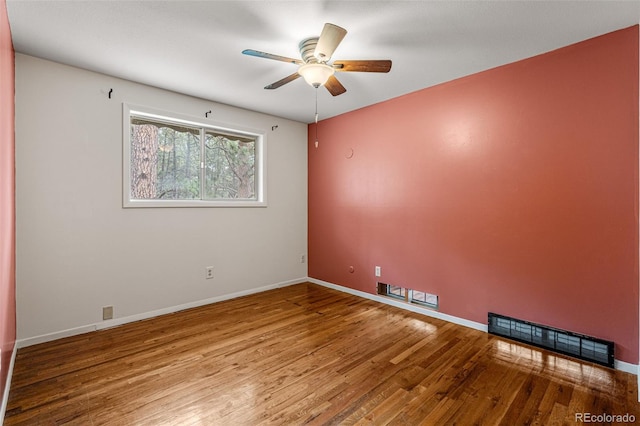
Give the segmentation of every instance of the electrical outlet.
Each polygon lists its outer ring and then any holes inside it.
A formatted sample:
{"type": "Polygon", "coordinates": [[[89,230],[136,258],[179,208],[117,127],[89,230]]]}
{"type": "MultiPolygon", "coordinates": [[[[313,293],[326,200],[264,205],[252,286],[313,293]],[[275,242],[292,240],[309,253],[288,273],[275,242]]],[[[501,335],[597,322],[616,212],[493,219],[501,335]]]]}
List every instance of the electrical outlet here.
{"type": "Polygon", "coordinates": [[[375,266],[375,275],[376,277],[380,277],[381,275],[381,267],[379,266],[375,266]]]}
{"type": "Polygon", "coordinates": [[[108,320],[113,319],[113,306],[107,306],[102,308],[103,314],[103,320],[108,320]]]}
{"type": "Polygon", "coordinates": [[[210,279],[214,278],[214,268],[213,266],[209,266],[207,267],[206,268],[206,273],[205,277],[206,279],[210,279]]]}
{"type": "Polygon", "coordinates": [[[300,263],[305,263],[306,261],[306,256],[305,254],[301,254],[300,257],[300,263]]]}

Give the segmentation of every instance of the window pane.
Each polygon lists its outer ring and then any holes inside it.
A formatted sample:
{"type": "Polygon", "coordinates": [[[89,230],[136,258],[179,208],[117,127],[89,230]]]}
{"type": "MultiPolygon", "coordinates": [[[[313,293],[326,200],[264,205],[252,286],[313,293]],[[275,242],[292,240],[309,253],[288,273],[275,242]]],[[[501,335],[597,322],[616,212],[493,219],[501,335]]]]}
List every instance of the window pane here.
{"type": "Polygon", "coordinates": [[[426,305],[433,307],[438,307],[438,296],[432,294],[417,290],[411,290],[411,302],[426,305]]]}
{"type": "Polygon", "coordinates": [[[395,296],[403,298],[405,297],[405,289],[399,286],[391,285],[389,285],[389,295],[395,296]]]}
{"type": "Polygon", "coordinates": [[[207,132],[205,138],[205,199],[256,199],[255,178],[255,166],[256,144],[255,139],[211,132],[207,132]]]}
{"type": "Polygon", "coordinates": [[[131,199],[200,199],[200,175],[199,171],[200,163],[200,133],[199,129],[136,118],[131,118],[131,199]]]}

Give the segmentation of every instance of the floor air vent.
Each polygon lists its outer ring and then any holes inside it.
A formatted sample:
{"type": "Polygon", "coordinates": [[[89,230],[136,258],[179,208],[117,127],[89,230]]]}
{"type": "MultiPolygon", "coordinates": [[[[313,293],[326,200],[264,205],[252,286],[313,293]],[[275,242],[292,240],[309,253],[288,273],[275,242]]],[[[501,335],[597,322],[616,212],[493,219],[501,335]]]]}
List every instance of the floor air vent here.
{"type": "Polygon", "coordinates": [[[563,354],[614,368],[614,346],[613,342],[541,325],[492,313],[488,313],[488,329],[489,333],[530,344],[563,354]]]}

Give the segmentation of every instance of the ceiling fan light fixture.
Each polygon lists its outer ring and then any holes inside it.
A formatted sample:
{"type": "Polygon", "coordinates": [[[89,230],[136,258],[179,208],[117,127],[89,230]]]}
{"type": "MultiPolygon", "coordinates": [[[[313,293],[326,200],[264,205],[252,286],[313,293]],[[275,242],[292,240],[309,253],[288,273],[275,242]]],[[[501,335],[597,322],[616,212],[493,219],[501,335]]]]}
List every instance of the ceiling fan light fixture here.
{"type": "Polygon", "coordinates": [[[306,64],[299,67],[298,72],[305,80],[308,84],[316,88],[325,84],[329,78],[333,75],[335,71],[333,67],[322,63],[309,63],[311,64],[306,64]]]}
{"type": "Polygon", "coordinates": [[[363,72],[386,73],[391,69],[391,60],[344,60],[336,61],[328,66],[328,62],[347,32],[345,29],[330,23],[325,23],[320,36],[303,39],[298,46],[302,59],[296,59],[268,53],[251,49],[242,50],[242,54],[290,63],[298,66],[298,71],[264,87],[268,90],[276,89],[301,77],[305,79],[308,84],[316,88],[324,86],[333,97],[346,93],[346,89],[334,75],[335,72],[363,72]]]}

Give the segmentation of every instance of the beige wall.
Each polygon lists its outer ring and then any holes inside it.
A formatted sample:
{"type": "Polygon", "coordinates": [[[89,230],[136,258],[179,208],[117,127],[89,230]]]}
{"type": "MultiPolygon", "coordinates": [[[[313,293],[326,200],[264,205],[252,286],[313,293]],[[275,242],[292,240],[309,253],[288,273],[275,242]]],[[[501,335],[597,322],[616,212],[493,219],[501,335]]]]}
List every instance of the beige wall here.
{"type": "Polygon", "coordinates": [[[103,306],[114,305],[115,319],[110,324],[127,321],[160,311],[301,280],[307,276],[307,265],[299,260],[307,250],[307,128],[305,124],[215,103],[19,54],[16,58],[17,232],[17,308],[19,341],[34,342],[101,326],[103,306]],[[264,130],[267,136],[267,170],[268,208],[188,208],[122,209],[122,106],[123,102],[199,117],[211,109],[214,120],[264,130]],[[215,266],[215,279],[205,280],[205,266],[215,266]],[[112,100],[107,94],[113,88],[112,100]]]}

